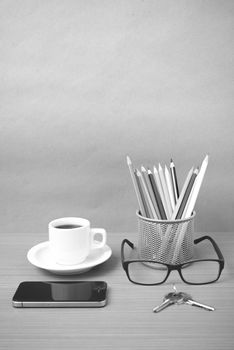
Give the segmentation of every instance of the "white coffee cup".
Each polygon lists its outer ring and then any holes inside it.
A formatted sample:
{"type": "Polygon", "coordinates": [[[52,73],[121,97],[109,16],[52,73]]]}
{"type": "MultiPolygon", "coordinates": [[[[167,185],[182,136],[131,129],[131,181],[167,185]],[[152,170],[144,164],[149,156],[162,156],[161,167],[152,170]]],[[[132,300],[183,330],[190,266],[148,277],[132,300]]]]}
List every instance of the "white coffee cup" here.
{"type": "Polygon", "coordinates": [[[86,219],[75,217],[65,217],[63,218],[55,219],[49,223],[49,236],[50,250],[52,255],[57,263],[65,265],[71,265],[78,264],[84,261],[89,255],[91,250],[94,249],[103,247],[106,243],[106,231],[102,228],[90,228],[90,222],[86,219]],[[102,235],[102,240],[98,241],[94,239],[97,234],[102,235]]]}

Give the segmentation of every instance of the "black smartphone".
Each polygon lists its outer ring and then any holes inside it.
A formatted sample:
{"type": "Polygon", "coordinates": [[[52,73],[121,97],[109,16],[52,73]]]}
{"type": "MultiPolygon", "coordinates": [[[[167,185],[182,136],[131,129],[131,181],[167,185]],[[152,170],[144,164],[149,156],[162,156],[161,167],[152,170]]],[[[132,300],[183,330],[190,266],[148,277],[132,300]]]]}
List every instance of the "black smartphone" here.
{"type": "Polygon", "coordinates": [[[103,281],[30,281],[26,281],[20,283],[13,297],[12,302],[14,307],[90,307],[102,307],[106,305],[107,299],[106,300],[107,292],[107,283],[103,281]]]}

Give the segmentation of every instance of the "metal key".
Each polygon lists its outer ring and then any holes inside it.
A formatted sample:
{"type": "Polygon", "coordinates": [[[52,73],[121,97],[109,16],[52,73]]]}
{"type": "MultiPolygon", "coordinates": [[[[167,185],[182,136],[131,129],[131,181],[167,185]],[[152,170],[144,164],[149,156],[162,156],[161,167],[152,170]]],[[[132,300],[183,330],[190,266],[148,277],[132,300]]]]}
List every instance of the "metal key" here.
{"type": "Polygon", "coordinates": [[[164,300],[162,304],[158,306],[153,309],[153,312],[157,313],[163,310],[167,307],[171,305],[176,304],[179,299],[183,299],[183,296],[179,295],[180,294],[173,292],[169,292],[171,293],[166,294],[164,298],[164,300]]]}
{"type": "Polygon", "coordinates": [[[180,299],[178,299],[178,304],[183,303],[185,303],[189,305],[198,307],[208,311],[214,311],[215,309],[215,308],[198,302],[194,301],[190,295],[186,293],[182,292],[177,293],[180,294],[182,298],[182,300],[180,299]]]}

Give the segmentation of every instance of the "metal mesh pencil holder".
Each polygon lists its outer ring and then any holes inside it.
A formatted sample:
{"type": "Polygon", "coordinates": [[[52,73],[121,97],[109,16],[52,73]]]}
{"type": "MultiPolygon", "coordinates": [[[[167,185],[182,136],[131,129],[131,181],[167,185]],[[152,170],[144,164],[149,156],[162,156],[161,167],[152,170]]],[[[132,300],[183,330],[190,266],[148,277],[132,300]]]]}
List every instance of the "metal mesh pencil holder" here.
{"type": "Polygon", "coordinates": [[[194,247],[193,243],[194,223],[195,212],[193,212],[192,216],[186,219],[170,221],[164,220],[157,220],[151,219],[141,216],[139,212],[137,212],[138,224],[138,253],[140,259],[149,260],[153,260],[165,263],[177,265],[188,261],[193,257],[194,247]]]}

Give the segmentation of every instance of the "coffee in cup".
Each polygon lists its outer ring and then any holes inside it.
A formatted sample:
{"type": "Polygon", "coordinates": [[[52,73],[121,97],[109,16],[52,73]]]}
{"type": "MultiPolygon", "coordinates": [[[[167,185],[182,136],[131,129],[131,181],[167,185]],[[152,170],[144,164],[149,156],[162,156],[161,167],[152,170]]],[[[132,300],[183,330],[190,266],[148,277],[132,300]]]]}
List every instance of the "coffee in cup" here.
{"type": "Polygon", "coordinates": [[[103,247],[106,243],[106,231],[102,228],[91,228],[90,223],[87,219],[80,218],[76,217],[64,217],[66,218],[55,219],[49,223],[49,238],[50,250],[56,262],[60,264],[67,265],[71,265],[78,264],[84,261],[89,255],[91,250],[103,247]],[[100,241],[95,240],[95,237],[98,233],[103,239],[100,241]]]}

